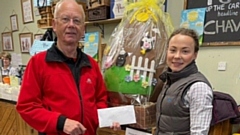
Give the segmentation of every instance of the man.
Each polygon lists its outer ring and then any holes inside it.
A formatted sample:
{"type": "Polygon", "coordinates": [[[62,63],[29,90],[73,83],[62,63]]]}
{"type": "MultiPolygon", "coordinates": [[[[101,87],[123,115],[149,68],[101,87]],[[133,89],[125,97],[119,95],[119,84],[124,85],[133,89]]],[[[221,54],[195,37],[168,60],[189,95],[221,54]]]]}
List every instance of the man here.
{"type": "MultiPolygon", "coordinates": [[[[98,65],[92,58],[82,52],[78,47],[78,42],[84,34],[84,25],[85,15],[82,6],[77,4],[74,0],[61,0],[56,5],[54,14],[54,18],[52,23],[53,29],[57,36],[57,40],[49,50],[37,54],[31,58],[25,71],[20,93],[16,107],[22,118],[31,126],[43,134],[52,135],[66,135],[64,134],[77,135],[81,134],[88,135],[96,135],[96,130],[98,126],[97,109],[107,107],[106,100],[107,102],[107,97],[106,88],[98,65]]],[[[114,129],[119,127],[118,122],[113,124],[114,129]]]]}

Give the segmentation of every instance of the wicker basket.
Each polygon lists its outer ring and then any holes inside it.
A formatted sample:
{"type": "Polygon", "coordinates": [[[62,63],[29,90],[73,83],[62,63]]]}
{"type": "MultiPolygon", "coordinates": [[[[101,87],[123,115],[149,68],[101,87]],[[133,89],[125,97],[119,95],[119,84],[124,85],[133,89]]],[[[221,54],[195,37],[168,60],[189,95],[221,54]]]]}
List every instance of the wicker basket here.
{"type": "Polygon", "coordinates": [[[110,10],[109,6],[102,6],[92,9],[88,9],[87,12],[88,21],[92,21],[99,20],[109,19],[110,18],[110,14],[109,10],[110,10]]]}
{"type": "Polygon", "coordinates": [[[137,124],[136,122],[136,124],[132,124],[128,125],[131,127],[147,130],[151,130],[155,125],[156,127],[156,103],[149,102],[149,103],[145,104],[147,105],[134,106],[136,117],[137,124]]]}

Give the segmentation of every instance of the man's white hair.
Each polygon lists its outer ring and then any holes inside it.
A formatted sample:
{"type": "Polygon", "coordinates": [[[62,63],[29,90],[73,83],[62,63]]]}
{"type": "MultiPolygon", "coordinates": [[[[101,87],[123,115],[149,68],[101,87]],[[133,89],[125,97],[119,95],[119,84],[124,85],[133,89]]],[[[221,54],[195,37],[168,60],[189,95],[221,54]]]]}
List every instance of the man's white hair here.
{"type": "MultiPolygon", "coordinates": [[[[57,15],[59,9],[61,5],[64,1],[68,1],[69,3],[70,0],[61,0],[58,2],[57,3],[54,10],[54,18],[58,16],[57,15]]],[[[79,5],[81,12],[83,21],[85,21],[85,11],[84,13],[83,7],[80,3],[79,5]]],[[[71,0],[73,1],[77,3],[78,4],[75,0],[71,0]]]]}

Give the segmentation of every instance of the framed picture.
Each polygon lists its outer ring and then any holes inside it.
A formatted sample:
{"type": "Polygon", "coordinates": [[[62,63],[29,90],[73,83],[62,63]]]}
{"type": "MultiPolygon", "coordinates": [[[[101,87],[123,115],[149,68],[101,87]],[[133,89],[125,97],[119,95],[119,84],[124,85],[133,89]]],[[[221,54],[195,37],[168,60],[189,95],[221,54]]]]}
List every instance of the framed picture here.
{"type": "Polygon", "coordinates": [[[34,34],[34,40],[41,40],[43,36],[43,34],[34,34]]]}
{"type": "Polygon", "coordinates": [[[12,32],[17,31],[19,30],[18,25],[18,19],[16,14],[10,16],[11,28],[12,32]]]}
{"type": "Polygon", "coordinates": [[[21,4],[22,14],[23,24],[29,23],[34,21],[33,15],[33,11],[32,0],[21,0],[21,4]]]}
{"type": "Polygon", "coordinates": [[[14,50],[13,47],[13,40],[12,33],[10,32],[4,32],[6,33],[2,33],[2,47],[4,51],[13,51],[14,50]]]}
{"type": "Polygon", "coordinates": [[[20,49],[22,53],[28,53],[30,50],[31,46],[33,42],[33,34],[31,33],[20,33],[19,36],[20,49]]]}

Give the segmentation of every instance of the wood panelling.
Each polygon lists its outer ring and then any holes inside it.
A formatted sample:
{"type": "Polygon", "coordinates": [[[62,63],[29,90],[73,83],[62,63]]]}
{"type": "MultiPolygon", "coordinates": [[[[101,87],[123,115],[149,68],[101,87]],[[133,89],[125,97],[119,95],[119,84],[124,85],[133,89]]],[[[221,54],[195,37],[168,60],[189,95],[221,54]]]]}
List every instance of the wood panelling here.
{"type": "MultiPolygon", "coordinates": [[[[0,135],[38,135],[37,131],[35,130],[25,123],[17,112],[15,108],[15,103],[10,102],[2,100],[0,100],[0,135]]],[[[224,121],[215,125],[216,126],[211,127],[209,135],[231,135],[232,129],[232,125],[230,124],[230,120],[225,120],[227,121],[224,121]]],[[[97,132],[97,135],[124,135],[125,133],[125,131],[124,130],[116,131],[111,130],[113,129],[107,128],[99,128],[97,132]]],[[[153,132],[154,134],[154,129],[153,132]]]]}
{"type": "MultiPolygon", "coordinates": [[[[232,126],[230,122],[230,120],[226,120],[226,121],[221,122],[215,125],[210,128],[209,135],[232,135],[232,126]]],[[[111,130],[113,129],[107,128],[99,128],[97,131],[97,135],[125,135],[125,131],[124,130],[116,131],[111,130]]],[[[154,128],[156,127],[152,128],[152,134],[154,135],[156,128],[154,128]]]]}
{"type": "Polygon", "coordinates": [[[232,133],[232,126],[230,122],[230,120],[226,120],[217,124],[212,127],[211,128],[209,134],[210,135],[231,135],[232,133]]]}
{"type": "Polygon", "coordinates": [[[25,123],[17,112],[15,108],[15,104],[14,103],[2,100],[0,100],[0,135],[38,135],[37,131],[35,130],[25,123]]]}

